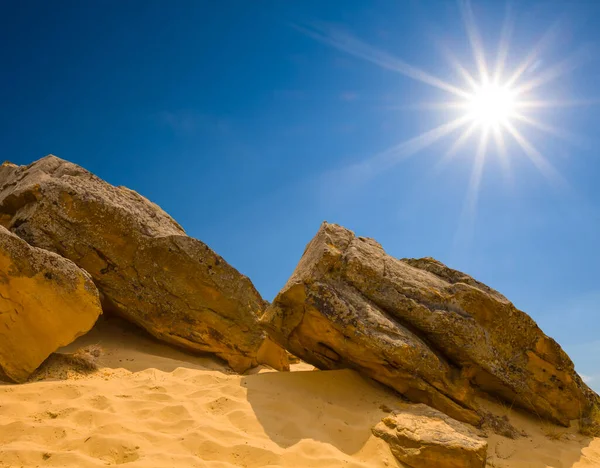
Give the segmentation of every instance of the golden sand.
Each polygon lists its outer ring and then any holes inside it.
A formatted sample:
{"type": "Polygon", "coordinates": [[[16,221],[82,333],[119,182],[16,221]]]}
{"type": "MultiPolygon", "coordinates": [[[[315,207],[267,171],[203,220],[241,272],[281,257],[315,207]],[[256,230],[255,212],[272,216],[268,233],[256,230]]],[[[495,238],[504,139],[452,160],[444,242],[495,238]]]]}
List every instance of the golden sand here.
{"type": "MultiPolygon", "coordinates": [[[[91,467],[124,464],[131,468],[254,467],[400,467],[385,443],[371,435],[371,428],[386,414],[383,409],[400,405],[400,397],[350,370],[318,371],[303,363],[293,365],[291,373],[280,373],[264,368],[244,377],[233,373],[221,363],[209,358],[192,356],[167,347],[115,319],[101,320],[93,330],[63,351],[71,352],[83,346],[97,343],[104,350],[99,362],[100,369],[93,373],[77,372],[61,361],[50,361],[37,375],[38,381],[21,385],[0,385],[0,467],[91,467]]],[[[575,426],[569,430],[547,424],[509,408],[494,406],[494,412],[508,415],[512,424],[528,435],[515,440],[493,435],[489,436],[488,467],[536,468],[600,467],[600,440],[579,436],[575,426]]]]}

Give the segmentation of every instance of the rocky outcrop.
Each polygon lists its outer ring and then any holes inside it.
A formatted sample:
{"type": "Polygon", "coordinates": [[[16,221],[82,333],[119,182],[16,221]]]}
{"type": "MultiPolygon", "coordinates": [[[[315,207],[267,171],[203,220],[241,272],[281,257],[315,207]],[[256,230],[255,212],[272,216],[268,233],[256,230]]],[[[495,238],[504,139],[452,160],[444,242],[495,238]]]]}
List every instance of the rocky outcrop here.
{"type": "Polygon", "coordinates": [[[314,239],[309,243],[294,273],[262,318],[278,341],[296,356],[321,368],[353,368],[399,391],[413,401],[428,404],[459,420],[475,424],[480,420],[473,397],[478,390],[493,395],[543,417],[564,425],[588,412],[598,398],[582,381],[575,371],[572,362],[555,341],[545,335],[528,315],[518,309],[499,293],[466,275],[451,269],[432,259],[398,260],[388,255],[375,240],[355,236],[351,231],[340,226],[324,223],[314,239]]]}
{"type": "Polygon", "coordinates": [[[285,352],[268,338],[258,322],[258,317],[266,305],[248,278],[242,275],[202,242],[187,236],[182,228],[159,207],[130,189],[112,186],[80,167],[52,155],[26,166],[4,164],[0,169],[0,223],[31,244],[57,253],[89,272],[100,292],[104,309],[118,314],[144,328],[157,338],[191,351],[213,353],[227,361],[234,370],[241,372],[261,362],[283,370],[287,365],[285,352]]]}
{"type": "Polygon", "coordinates": [[[378,425],[373,428],[373,434],[387,442],[394,456],[404,464],[413,468],[482,468],[486,467],[487,451],[487,442],[476,434],[470,427],[452,419],[446,415],[427,406],[421,404],[407,407],[383,419],[378,425]]]}
{"type": "Polygon", "coordinates": [[[0,374],[3,378],[18,382],[24,382],[48,356],[60,347],[68,345],[78,337],[90,330],[102,312],[98,292],[89,275],[71,262],[53,253],[32,246],[0,226],[0,374]]]}

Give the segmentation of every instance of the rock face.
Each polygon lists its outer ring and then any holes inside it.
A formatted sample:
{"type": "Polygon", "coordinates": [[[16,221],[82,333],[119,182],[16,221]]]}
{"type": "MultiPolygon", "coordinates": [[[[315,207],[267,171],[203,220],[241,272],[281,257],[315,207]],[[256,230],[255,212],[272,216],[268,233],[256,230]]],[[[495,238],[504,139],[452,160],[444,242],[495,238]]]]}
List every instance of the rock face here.
{"type": "Polygon", "coordinates": [[[407,408],[383,419],[373,430],[374,435],[382,439],[388,443],[394,456],[404,464],[414,468],[482,468],[486,467],[487,451],[487,442],[476,434],[466,425],[454,420],[446,415],[425,405],[419,404],[407,408]]]}
{"type": "Polygon", "coordinates": [[[0,226],[0,375],[13,381],[24,382],[46,358],[60,347],[68,345],[78,337],[90,330],[102,312],[98,292],[89,275],[71,262],[53,253],[32,246],[0,226]]]}
{"type": "Polygon", "coordinates": [[[283,370],[287,364],[285,352],[269,339],[258,323],[258,316],[266,305],[248,278],[242,275],[202,242],[187,236],[182,228],[160,208],[135,192],[123,187],[114,187],[78,166],[53,156],[48,156],[27,166],[3,165],[0,169],[0,223],[32,245],[56,252],[89,272],[100,292],[104,309],[118,314],[142,327],[159,339],[192,351],[213,353],[226,360],[234,370],[241,372],[261,362],[283,370]]]}
{"type": "Polygon", "coordinates": [[[479,282],[432,259],[398,260],[388,255],[375,240],[355,236],[351,231],[336,225],[324,223],[314,239],[309,243],[294,273],[262,318],[278,341],[296,356],[321,368],[353,368],[399,391],[413,401],[428,404],[459,420],[477,424],[480,420],[474,400],[475,388],[563,425],[589,411],[599,397],[582,382],[572,363],[556,342],[544,334],[530,317],[497,292],[479,282]]]}

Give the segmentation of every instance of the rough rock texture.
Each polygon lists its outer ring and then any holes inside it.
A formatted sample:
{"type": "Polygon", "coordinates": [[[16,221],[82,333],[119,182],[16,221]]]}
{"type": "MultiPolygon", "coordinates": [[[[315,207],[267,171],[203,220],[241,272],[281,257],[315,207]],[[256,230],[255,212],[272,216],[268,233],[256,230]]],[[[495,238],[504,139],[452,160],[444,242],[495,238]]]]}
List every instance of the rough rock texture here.
{"type": "Polygon", "coordinates": [[[393,454],[404,464],[414,468],[482,468],[486,467],[487,449],[487,442],[479,436],[466,425],[454,420],[446,415],[425,405],[420,404],[411,406],[383,419],[373,430],[374,435],[382,439],[388,443],[393,454]]]}
{"type": "Polygon", "coordinates": [[[258,316],[266,305],[248,278],[242,275],[202,242],[187,236],[182,228],[160,208],[135,192],[124,187],[114,187],[78,166],[53,156],[48,156],[27,166],[16,166],[6,162],[0,169],[0,223],[31,244],[57,253],[69,259],[90,273],[101,294],[103,307],[136,323],[158,338],[192,351],[214,353],[227,361],[234,370],[241,372],[260,363],[265,363],[280,369],[287,367],[285,352],[268,338],[258,322],[258,316]]]}
{"type": "Polygon", "coordinates": [[[351,367],[399,391],[414,401],[428,404],[459,420],[475,424],[480,421],[473,398],[476,388],[563,425],[589,411],[598,396],[585,385],[575,371],[572,362],[555,341],[545,335],[530,317],[497,292],[473,279],[430,258],[399,260],[388,255],[375,240],[355,236],[351,231],[337,225],[324,223],[314,239],[309,243],[294,273],[262,318],[278,341],[298,357],[321,368],[351,367]]]}
{"type": "Polygon", "coordinates": [[[90,330],[102,312],[98,292],[89,275],[71,262],[51,252],[31,246],[4,228],[0,226],[0,375],[13,381],[24,382],[46,358],[60,347],[68,345],[79,336],[90,330]]]}

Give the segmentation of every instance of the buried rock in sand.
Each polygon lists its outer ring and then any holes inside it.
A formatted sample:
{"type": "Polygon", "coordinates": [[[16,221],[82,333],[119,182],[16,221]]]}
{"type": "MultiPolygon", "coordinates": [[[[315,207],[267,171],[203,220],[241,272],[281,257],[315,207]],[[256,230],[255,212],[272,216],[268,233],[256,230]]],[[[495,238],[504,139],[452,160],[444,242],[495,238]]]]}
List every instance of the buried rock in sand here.
{"type": "Polygon", "coordinates": [[[403,463],[413,468],[484,468],[486,464],[487,452],[487,442],[466,425],[454,420],[442,413],[422,404],[405,407],[392,415],[386,417],[377,425],[373,429],[373,434],[387,442],[393,454],[403,463]]]}

